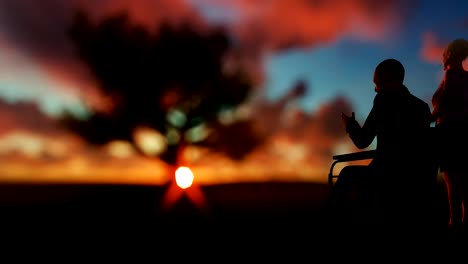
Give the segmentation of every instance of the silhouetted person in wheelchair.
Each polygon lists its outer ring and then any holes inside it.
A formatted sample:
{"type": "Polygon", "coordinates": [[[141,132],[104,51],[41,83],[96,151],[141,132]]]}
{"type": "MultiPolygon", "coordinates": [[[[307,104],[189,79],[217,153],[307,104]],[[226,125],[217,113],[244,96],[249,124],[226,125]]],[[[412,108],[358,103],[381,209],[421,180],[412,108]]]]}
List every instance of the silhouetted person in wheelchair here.
{"type": "Polygon", "coordinates": [[[395,59],[387,59],[379,63],[375,69],[373,78],[376,93],[371,110],[362,127],[355,118],[354,113],[350,116],[342,112],[342,121],[351,140],[359,149],[366,149],[376,139],[376,150],[375,155],[368,165],[348,165],[341,170],[333,189],[334,203],[341,203],[341,209],[350,209],[353,213],[360,214],[360,219],[366,221],[370,224],[397,224],[396,220],[405,225],[414,225],[412,215],[424,208],[423,203],[427,203],[427,195],[431,192],[437,177],[437,166],[432,160],[430,141],[431,111],[429,105],[411,93],[404,84],[405,70],[401,62],[395,59]]]}

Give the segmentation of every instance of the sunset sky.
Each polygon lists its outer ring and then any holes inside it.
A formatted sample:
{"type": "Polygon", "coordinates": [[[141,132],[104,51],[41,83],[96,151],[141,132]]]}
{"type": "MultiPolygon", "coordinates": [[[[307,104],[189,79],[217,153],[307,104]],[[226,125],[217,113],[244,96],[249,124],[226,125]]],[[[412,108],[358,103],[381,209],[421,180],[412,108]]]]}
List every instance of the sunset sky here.
{"type": "MultiPolygon", "coordinates": [[[[167,168],[161,160],[140,157],[126,142],[114,142],[102,148],[92,146],[55,124],[54,119],[69,110],[77,117],[86,118],[90,110],[89,105],[99,105],[101,101],[94,83],[74,52],[72,44],[65,34],[76,7],[84,8],[96,20],[126,9],[134,22],[149,27],[154,27],[164,21],[172,23],[189,22],[200,26],[223,25],[249,56],[249,68],[258,81],[254,95],[244,107],[245,113],[254,114],[262,129],[270,133],[267,143],[260,146],[241,161],[236,161],[195,148],[186,150],[197,181],[203,184],[222,182],[281,180],[326,182],[332,155],[354,150],[341,125],[340,111],[355,111],[357,120],[362,123],[371,107],[375,93],[372,78],[375,66],[385,58],[396,58],[402,62],[406,69],[405,83],[413,93],[429,103],[443,73],[440,61],[444,45],[454,38],[468,38],[468,2],[451,0],[441,1],[397,1],[340,0],[322,1],[298,0],[54,0],[0,0],[0,181],[36,181],[113,182],[159,184],[168,180],[167,168]],[[307,93],[299,99],[282,101],[298,81],[305,81],[307,93]]],[[[146,148],[157,145],[156,138],[145,139],[146,148]]]]}

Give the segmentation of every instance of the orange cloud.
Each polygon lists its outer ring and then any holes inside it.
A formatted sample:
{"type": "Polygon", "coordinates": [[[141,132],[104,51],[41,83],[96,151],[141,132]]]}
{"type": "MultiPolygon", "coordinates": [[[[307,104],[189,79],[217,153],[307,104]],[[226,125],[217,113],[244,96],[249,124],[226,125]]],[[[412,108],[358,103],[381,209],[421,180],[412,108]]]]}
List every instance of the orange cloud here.
{"type": "Polygon", "coordinates": [[[439,39],[438,39],[437,35],[433,32],[428,31],[423,34],[421,51],[420,52],[422,59],[427,62],[432,63],[441,63],[442,59],[442,55],[445,47],[448,43],[439,39]]]}
{"type": "Polygon", "coordinates": [[[343,36],[352,36],[369,40],[379,40],[392,34],[405,20],[416,1],[407,1],[404,5],[399,1],[381,1],[373,2],[362,0],[340,1],[309,1],[301,0],[279,1],[256,1],[242,0],[238,1],[214,0],[208,0],[204,2],[214,4],[235,14],[236,19],[229,21],[237,33],[244,42],[260,51],[267,49],[278,49],[291,47],[308,48],[334,41],[343,36]]]}
{"type": "MultiPolygon", "coordinates": [[[[57,125],[53,119],[43,114],[34,103],[19,103],[13,104],[0,102],[0,115],[4,121],[0,127],[0,161],[3,165],[0,169],[0,181],[55,182],[86,182],[158,184],[164,184],[171,178],[169,166],[157,158],[148,159],[140,156],[120,143],[116,142],[100,148],[86,144],[76,136],[68,134],[57,125]]],[[[214,153],[208,153],[203,150],[198,150],[199,155],[187,164],[192,167],[196,175],[196,181],[201,184],[226,183],[244,181],[293,180],[324,181],[327,164],[319,161],[329,160],[329,156],[312,161],[314,154],[309,153],[311,147],[292,137],[285,137],[280,133],[275,133],[270,142],[264,149],[259,149],[241,162],[236,162],[214,153]],[[299,165],[301,169],[297,171],[299,165]]],[[[278,109],[277,114],[286,109],[278,109]]]]}

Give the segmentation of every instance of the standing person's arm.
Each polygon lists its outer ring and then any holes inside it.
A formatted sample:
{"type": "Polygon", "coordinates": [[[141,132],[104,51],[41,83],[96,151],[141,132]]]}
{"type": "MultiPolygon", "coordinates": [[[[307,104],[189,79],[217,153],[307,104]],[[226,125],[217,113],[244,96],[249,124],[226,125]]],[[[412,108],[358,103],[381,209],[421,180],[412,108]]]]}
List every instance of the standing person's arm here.
{"type": "Polygon", "coordinates": [[[467,89],[463,83],[463,77],[462,69],[458,69],[454,68],[446,71],[444,89],[444,93],[442,98],[443,102],[443,106],[447,109],[447,118],[450,118],[451,121],[459,122],[463,121],[465,114],[464,107],[465,109],[465,104],[464,100],[465,98],[464,93],[464,89],[467,89]]]}
{"type": "Polygon", "coordinates": [[[433,108],[432,113],[432,120],[438,123],[439,123],[442,118],[443,108],[443,96],[445,84],[445,78],[444,76],[444,80],[442,80],[434,94],[432,98],[432,104],[433,108]]]}

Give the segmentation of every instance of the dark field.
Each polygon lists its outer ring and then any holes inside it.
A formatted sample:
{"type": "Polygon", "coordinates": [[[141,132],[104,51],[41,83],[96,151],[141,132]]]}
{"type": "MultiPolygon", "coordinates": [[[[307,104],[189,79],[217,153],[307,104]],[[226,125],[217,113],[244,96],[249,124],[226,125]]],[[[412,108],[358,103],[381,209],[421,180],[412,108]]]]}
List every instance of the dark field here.
{"type": "Polygon", "coordinates": [[[66,248],[79,255],[95,250],[110,248],[113,256],[126,253],[130,248],[137,248],[142,252],[148,253],[156,259],[163,254],[176,255],[174,249],[194,249],[205,257],[215,254],[239,254],[261,250],[266,254],[283,253],[313,257],[318,254],[327,257],[348,250],[364,255],[366,247],[397,252],[407,246],[412,248],[426,243],[428,254],[435,252],[430,249],[461,242],[458,235],[449,234],[445,229],[447,213],[446,198],[442,186],[434,206],[434,214],[421,224],[425,228],[423,233],[412,234],[413,227],[392,226],[389,222],[371,224],[348,224],[345,220],[333,218],[328,205],[329,186],[325,184],[297,182],[293,183],[271,182],[267,183],[248,183],[202,186],[201,191],[205,199],[204,207],[197,206],[185,193],[171,206],[164,209],[162,205],[169,186],[65,184],[0,184],[1,236],[2,243],[14,248],[47,247],[52,255],[57,248],[66,248]]]}

